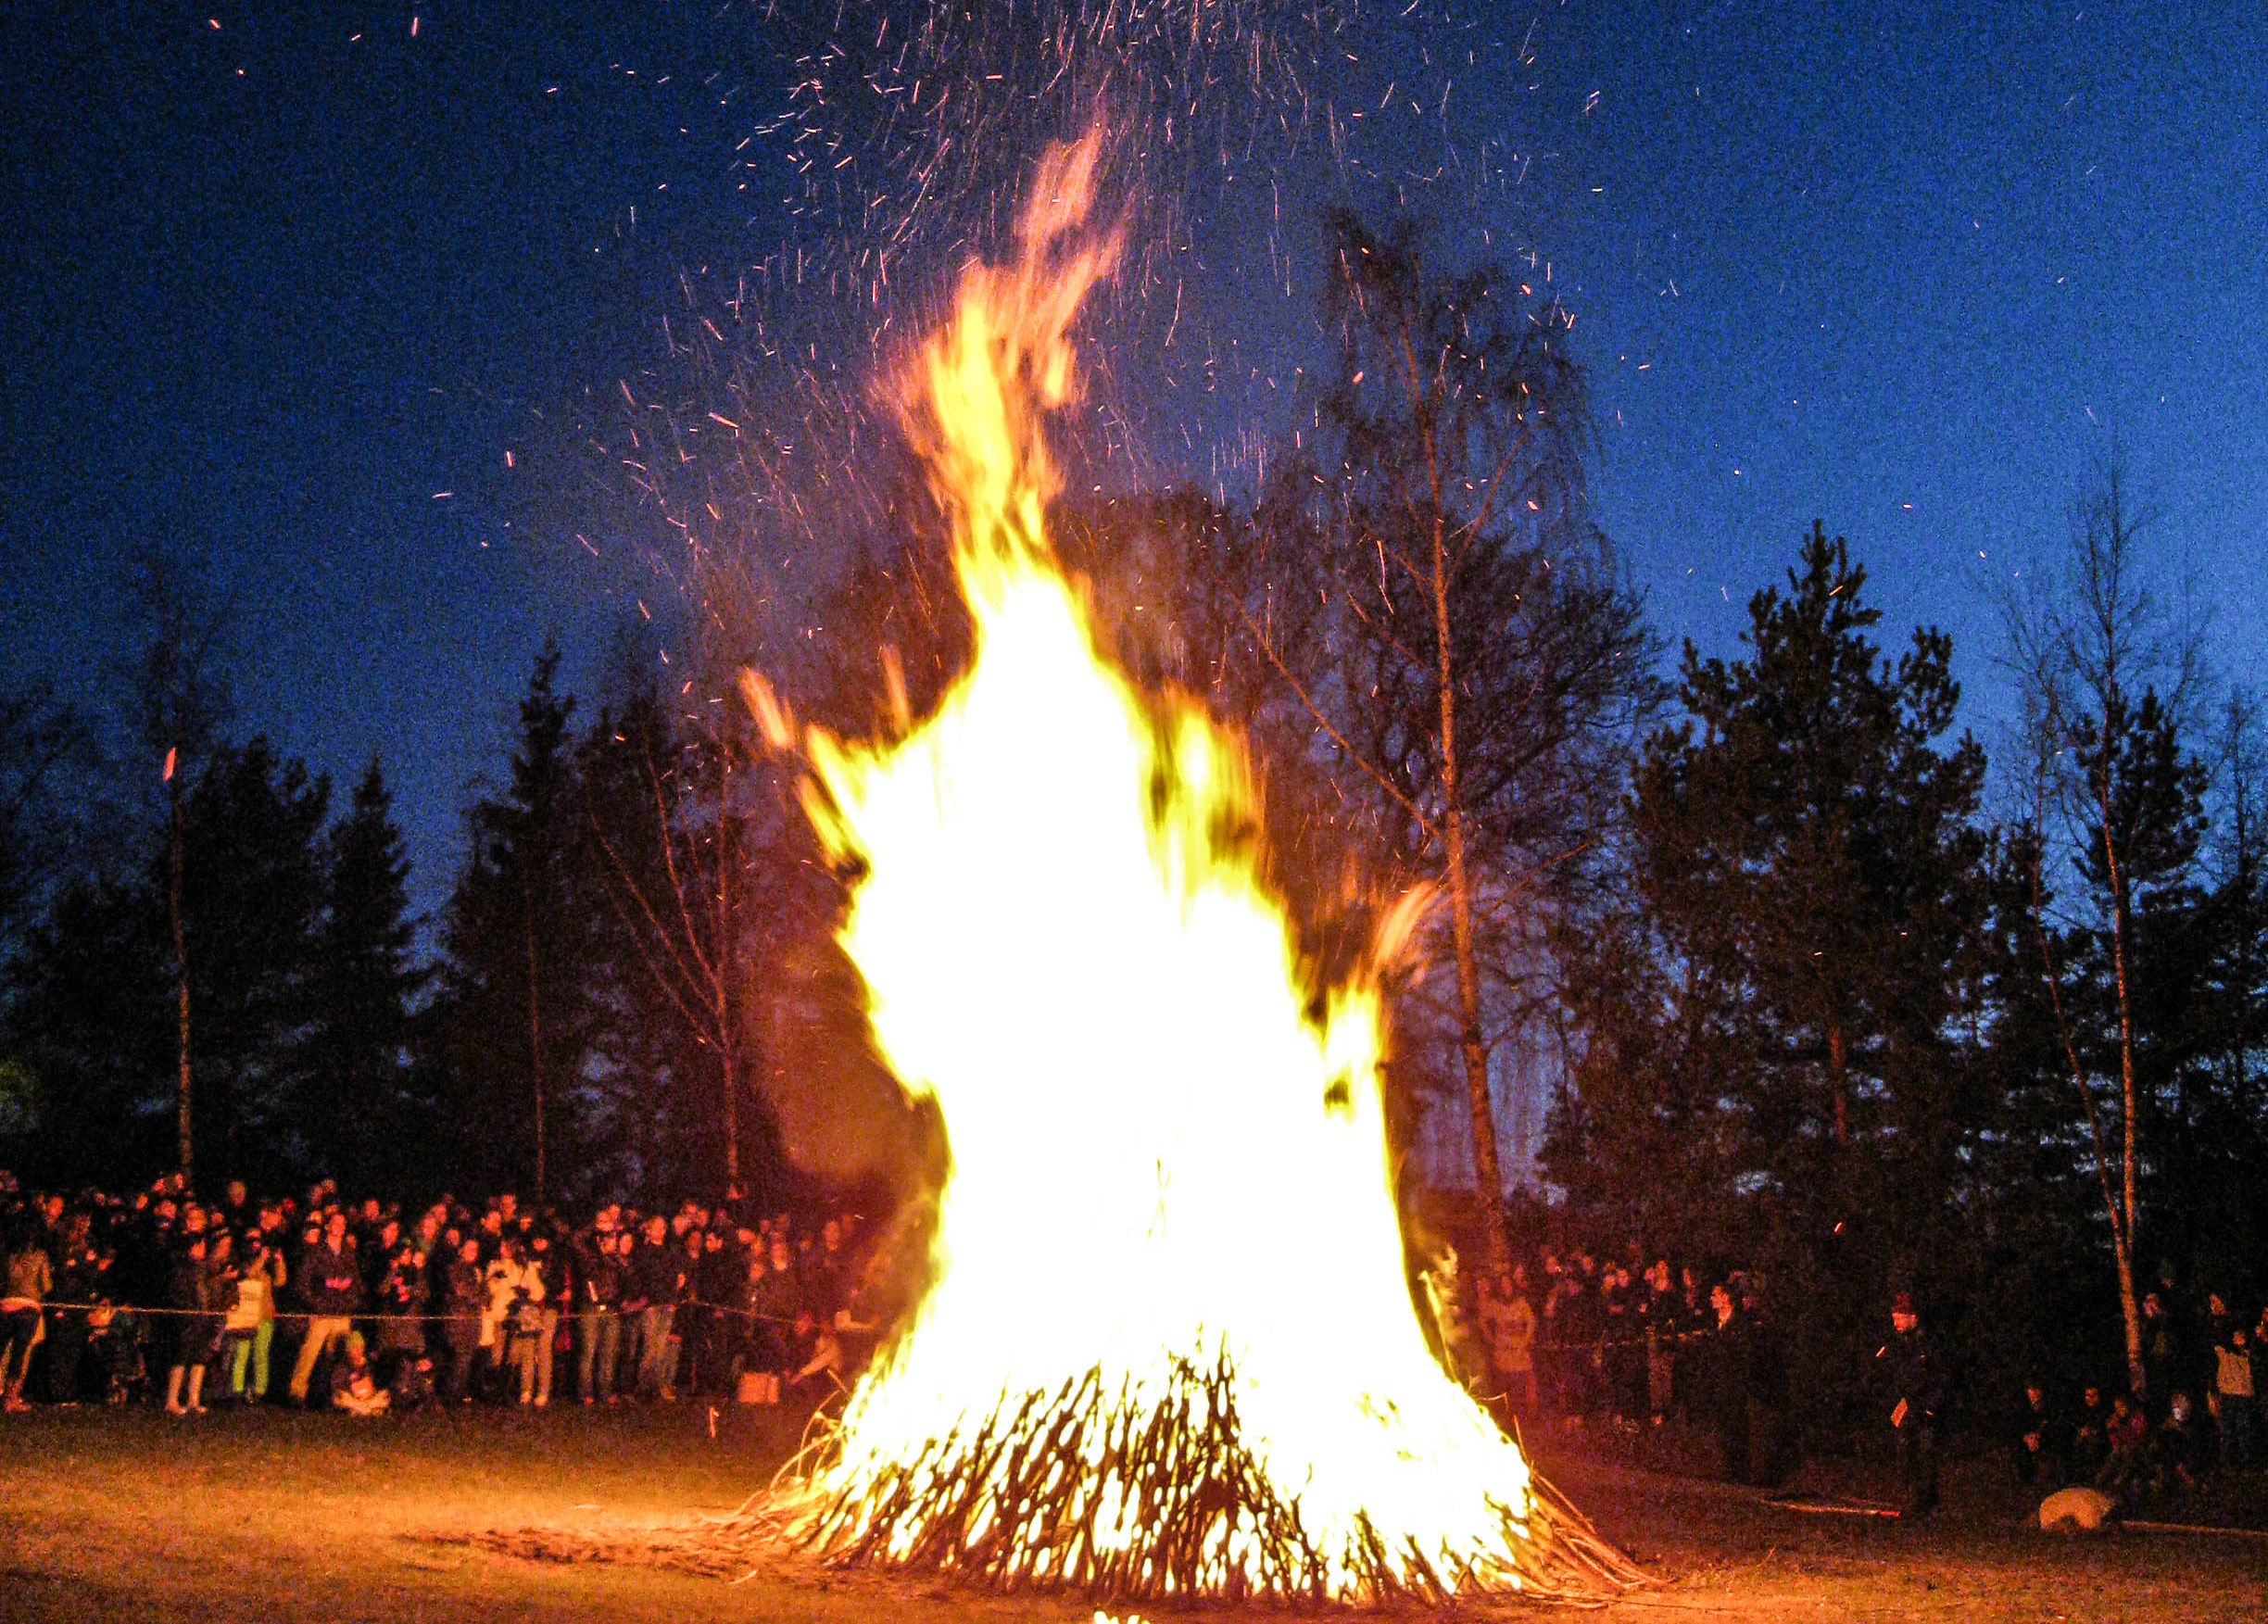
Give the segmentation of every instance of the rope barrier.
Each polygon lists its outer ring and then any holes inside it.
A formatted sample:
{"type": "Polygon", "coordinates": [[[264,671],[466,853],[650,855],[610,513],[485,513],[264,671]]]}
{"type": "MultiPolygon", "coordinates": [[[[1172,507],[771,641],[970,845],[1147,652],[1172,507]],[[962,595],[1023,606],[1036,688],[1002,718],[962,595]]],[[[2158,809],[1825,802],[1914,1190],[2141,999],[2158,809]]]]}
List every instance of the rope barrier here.
{"type": "MultiPolygon", "coordinates": [[[[485,1317],[485,1310],[476,1314],[342,1312],[338,1313],[278,1309],[265,1318],[269,1321],[330,1319],[346,1319],[360,1323],[444,1323],[485,1317]]],[[[108,1312],[124,1315],[225,1319],[230,1310],[148,1306],[112,1303],[46,1302],[27,1305],[19,1313],[35,1308],[44,1312],[108,1312]]],[[[678,1303],[659,1305],[674,1308],[697,1307],[779,1325],[793,1325],[794,1318],[690,1298],[678,1303]]],[[[600,1311],[626,1317],[644,1311],[610,1305],[600,1311]]],[[[582,1307],[558,1309],[563,1317],[580,1317],[582,1307]]],[[[829,1328],[873,1328],[835,1327],[828,1321],[829,1328]]]]}

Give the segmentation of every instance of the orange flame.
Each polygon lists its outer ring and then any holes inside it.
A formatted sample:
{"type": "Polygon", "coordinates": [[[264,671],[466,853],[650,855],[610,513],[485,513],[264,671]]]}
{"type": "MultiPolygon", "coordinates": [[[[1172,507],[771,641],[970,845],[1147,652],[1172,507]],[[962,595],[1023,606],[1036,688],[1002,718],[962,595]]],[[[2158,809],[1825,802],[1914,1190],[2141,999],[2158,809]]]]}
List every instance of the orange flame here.
{"type": "MultiPolygon", "coordinates": [[[[1318,1553],[1317,1590],[1365,1595],[1423,1567],[1477,1587],[1518,1586],[1531,1500],[1520,1453],[1433,1360],[1406,1291],[1378,1085],[1381,1007],[1372,986],[1325,992],[1304,984],[1281,909],[1254,869],[1255,802],[1243,754],[1191,701],[1145,699],[1099,655],[1083,603],[1056,569],[1044,520],[1056,483],[1042,416],[1076,397],[1072,319],[1117,254],[1117,235],[1088,227],[1101,141],[1092,133],[1043,164],[1014,266],[967,271],[952,322],[924,349],[902,409],[954,521],[956,565],[976,631],[971,669],[904,739],[864,747],[812,733],[807,807],[828,846],[865,866],[840,938],[865,978],[876,1040],[907,1089],[937,1099],[952,1149],[926,1298],[850,1402],[833,1454],[806,1484],[810,1504],[833,1506],[836,1548],[869,1530],[914,1460],[975,1476],[973,1531],[1027,1542],[1032,1577],[1072,1573],[1075,1540],[1107,1554],[1140,1546],[1144,1514],[1091,1439],[1062,1469],[1092,1479],[1075,1494],[1077,1528],[1016,1526],[986,1466],[939,1448],[1035,1397],[1047,1404],[1092,1372],[1131,1409],[1166,1404],[1174,1369],[1228,1369],[1241,1441],[1318,1553]]],[[[1206,1592],[1264,1589],[1252,1515],[1228,1508],[1207,1537],[1194,1583],[1206,1592]]],[[[917,1530],[897,1522],[883,1532],[884,1557],[912,1559],[917,1530]]],[[[750,701],[775,737],[792,723],[753,683],[750,701]]]]}

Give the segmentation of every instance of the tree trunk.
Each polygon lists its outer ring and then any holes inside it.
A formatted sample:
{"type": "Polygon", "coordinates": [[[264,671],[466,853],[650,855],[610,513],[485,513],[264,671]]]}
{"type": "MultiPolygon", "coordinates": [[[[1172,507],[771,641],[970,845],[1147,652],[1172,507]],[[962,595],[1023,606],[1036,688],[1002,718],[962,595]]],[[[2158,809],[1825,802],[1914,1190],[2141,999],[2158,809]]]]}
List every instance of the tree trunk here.
{"type": "MultiPolygon", "coordinates": [[[[740,1167],[737,1099],[740,1068],[737,1063],[737,1043],[728,1035],[720,1041],[718,1048],[724,1112],[725,1151],[725,1183],[728,1190],[740,1188],[740,1167]]],[[[724,995],[719,991],[717,1016],[720,1033],[724,1033],[729,1016],[724,995]]]]}
{"type": "Polygon", "coordinates": [[[169,885],[170,925],[175,960],[177,1019],[177,1155],[179,1170],[185,1181],[193,1177],[193,1134],[190,993],[183,905],[185,858],[183,801],[176,755],[169,751],[166,773],[170,811],[170,853],[169,885]]]}
{"type": "Polygon", "coordinates": [[[547,1184],[547,1158],[544,1076],[532,881],[523,879],[524,910],[523,917],[528,990],[528,1014],[535,1146],[535,1178],[534,1205],[540,1209],[545,1202],[547,1184]]]}
{"type": "Polygon", "coordinates": [[[2086,1117],[2099,1185],[2113,1243],[2115,1274],[2120,1295],[2131,1387],[2138,1396],[2142,1391],[2141,1325],[2134,1273],[2131,1206],[2123,1210],[2111,1182],[2101,1127],[2070,1029],[2062,1001],[2060,977],[2046,932],[2039,863],[2035,856],[2030,870],[2031,896],[2030,916],[2041,954],[2045,983],[2048,991],[2058,1037],[2086,1117]]]}
{"type": "Polygon", "coordinates": [[[2121,1285],[2130,1384],[2137,1399],[2148,1395],[2141,1326],[2133,1278],[2133,1255],[2137,1235],[2137,1086],[2128,967],[2129,921],[2123,873],[2111,829],[2109,727],[2106,720],[2103,763],[2098,777],[2098,803],[2107,870],[2112,895],[2111,923],[2114,975],[2119,1017],[2122,1105],[2122,1170],[2123,1220],[2121,1285]]]}
{"type": "Polygon", "coordinates": [[[1833,1021],[1829,1026],[1829,1054],[1831,1076],[1833,1138],[1838,1148],[1848,1147],[1848,1081],[1845,1033],[1840,1021],[1833,1021]]]}
{"type": "Polygon", "coordinates": [[[2231,808],[2236,857],[2232,932],[2235,960],[2233,984],[2229,1097],[2243,1110],[2251,1107],[2249,1065],[2252,991],[2251,948],[2252,944],[2251,900],[2254,883],[2249,798],[2239,782],[2231,808]]]}
{"type": "Polygon", "coordinates": [[[1489,1081],[1488,1059],[1481,1037],[1469,884],[1466,868],[1456,749],[1455,694],[1446,573],[1446,543],[1438,509],[1432,521],[1431,586],[1435,619],[1442,786],[1444,809],[1446,867],[1451,903],[1459,1010],[1460,1044],[1474,1156],[1479,1208],[1483,1224],[1486,1265],[1492,1278],[1508,1271],[1510,1261],[1501,1214],[1504,1191],[1489,1081]]]}
{"type": "Polygon", "coordinates": [[[723,1085],[727,1190],[738,1189],[740,1179],[737,1038],[734,1026],[731,997],[736,962],[732,898],[734,871],[731,805],[731,751],[721,749],[718,805],[716,937],[712,956],[714,990],[714,1013],[723,1085]]]}

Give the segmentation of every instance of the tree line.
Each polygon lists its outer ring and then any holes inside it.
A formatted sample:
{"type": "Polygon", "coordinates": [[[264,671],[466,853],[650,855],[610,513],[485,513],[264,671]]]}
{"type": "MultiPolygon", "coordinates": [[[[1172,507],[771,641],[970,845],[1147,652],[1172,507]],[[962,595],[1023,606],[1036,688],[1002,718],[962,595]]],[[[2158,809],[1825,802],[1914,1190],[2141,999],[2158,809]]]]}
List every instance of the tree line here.
{"type": "MultiPolygon", "coordinates": [[[[1325,315],[1338,349],[1245,496],[1096,488],[1052,517],[1109,652],[1147,687],[1189,693],[1249,739],[1263,779],[1262,855],[1317,976],[1342,976],[1392,934],[1389,1128],[1405,1177],[1505,1189],[1503,1114],[1520,1076],[1547,1077],[1552,1105],[1519,1219],[1755,1265],[1785,1290],[1799,1366],[1823,1392],[1848,1391],[1892,1288],[1923,1295],[1972,1363],[2115,1355],[2142,1380],[2140,1299],[2161,1277],[2257,1292],[2268,1209],[2260,727],[2251,699],[2220,685],[2151,572],[2145,514],[2110,472],[2073,507],[2069,548],[1996,605],[2014,717],[1996,762],[1961,724],[1950,638],[1927,626],[1888,646],[1854,549],[1817,523],[1753,600],[1738,654],[1670,659],[1587,502],[1594,443],[1569,314],[1512,268],[1438,263],[1422,230],[1339,219],[1329,233],[1325,315]]],[[[864,1038],[858,981],[831,941],[849,877],[827,870],[732,681],[751,661],[795,692],[802,713],[862,733],[926,708],[967,658],[939,507],[913,466],[875,471],[872,532],[850,540],[789,654],[763,643],[727,560],[688,577],[694,658],[668,671],[624,658],[588,706],[562,691],[556,647],[535,658],[503,781],[475,799],[449,899],[421,934],[381,763],[337,806],[327,778],[231,726],[210,616],[158,567],[145,582],[133,791],[90,792],[84,718],[32,687],[5,697],[0,1132],[16,1164],[42,1178],[103,1180],[195,1156],[200,1177],[356,1169],[362,1184],[561,1192],[786,1183],[800,1165],[838,1174],[935,1166],[939,1134],[899,1102],[864,1038]],[[108,839],[54,838],[98,802],[108,839]]]]}
{"type": "Polygon", "coordinates": [[[221,623],[226,617],[175,564],[149,559],[135,583],[145,642],[120,686],[130,745],[106,757],[93,716],[33,684],[18,684],[7,697],[5,1004],[0,1013],[0,1164],[47,1184],[104,1186],[179,1165],[210,1187],[238,1177],[269,1190],[330,1175],[400,1194],[514,1189],[543,1199],[793,1185],[759,1073],[760,954],[791,936],[802,850],[774,797],[737,792],[724,743],[674,725],[652,676],[624,674],[586,716],[559,682],[560,648],[549,643],[533,660],[504,773],[465,812],[465,855],[439,913],[422,919],[410,904],[410,863],[383,763],[373,758],[346,794],[260,733],[233,731],[221,623]]]}

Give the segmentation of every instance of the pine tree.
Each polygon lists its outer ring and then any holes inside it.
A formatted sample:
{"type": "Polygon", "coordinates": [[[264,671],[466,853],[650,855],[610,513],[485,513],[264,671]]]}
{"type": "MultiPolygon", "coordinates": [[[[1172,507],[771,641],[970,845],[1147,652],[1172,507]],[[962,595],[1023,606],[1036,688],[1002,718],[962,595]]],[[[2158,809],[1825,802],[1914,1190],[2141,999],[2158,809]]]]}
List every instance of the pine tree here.
{"type": "Polygon", "coordinates": [[[11,1169],[51,1189],[138,1183],[176,1164],[175,1038],[173,966],[162,892],[132,881],[81,875],[64,885],[9,965],[5,1052],[28,1078],[32,1121],[11,1169]]]}
{"type": "Polygon", "coordinates": [[[1675,1198],[1691,1225],[1770,1236],[1810,1322],[1803,1329],[1821,1357],[1847,1356],[1875,1316],[1885,1278],[1948,1268],[1962,1154],[1983,1117],[1977,1076],[1959,1036],[1980,998],[1990,899],[1987,842],[1974,823],[1986,763],[1972,739],[1947,740],[1959,701],[1947,637],[1926,628],[1893,661],[1868,637],[1880,613],[1862,602],[1865,573],[1816,525],[1786,583],[1751,599],[1746,657],[1727,662],[1686,647],[1680,695],[1689,719],[1647,741],[1632,807],[1632,893],[1626,916],[1571,976],[1577,1013],[1594,1023],[1579,1072],[1578,1114],[1555,1132],[1554,1176],[1658,1225],[1675,1198]]]}
{"type": "Polygon", "coordinates": [[[194,1106],[200,1177],[208,1184],[236,1177],[258,1183],[306,1162],[307,1148],[296,1112],[312,1086],[309,1069],[316,942],[324,896],[321,840],[329,801],[329,781],[258,736],[245,744],[217,748],[183,801],[183,907],[197,1082],[194,1106]]]}
{"type": "Polygon", "coordinates": [[[298,1116],[312,1167],[367,1187],[401,1184],[433,1124],[414,1111],[410,1088],[413,1007],[428,974],[414,962],[416,926],[406,890],[410,866],[380,762],[374,756],[355,789],[346,815],[334,822],[323,840],[324,908],[315,944],[309,1051],[309,1090],[298,1116]]]}
{"type": "Polygon", "coordinates": [[[555,1174],[575,1169],[589,1114],[588,1091],[598,1019],[591,920],[604,902],[582,886],[578,862],[582,813],[570,730],[573,699],[558,691],[559,648],[548,639],[519,708],[519,735],[506,792],[479,800],[469,814],[471,852],[444,915],[444,955],[434,1035],[439,1048],[435,1086],[449,1151],[445,1160],[463,1188],[493,1190],[512,1188],[541,1200],[555,1193],[555,1174]]]}

